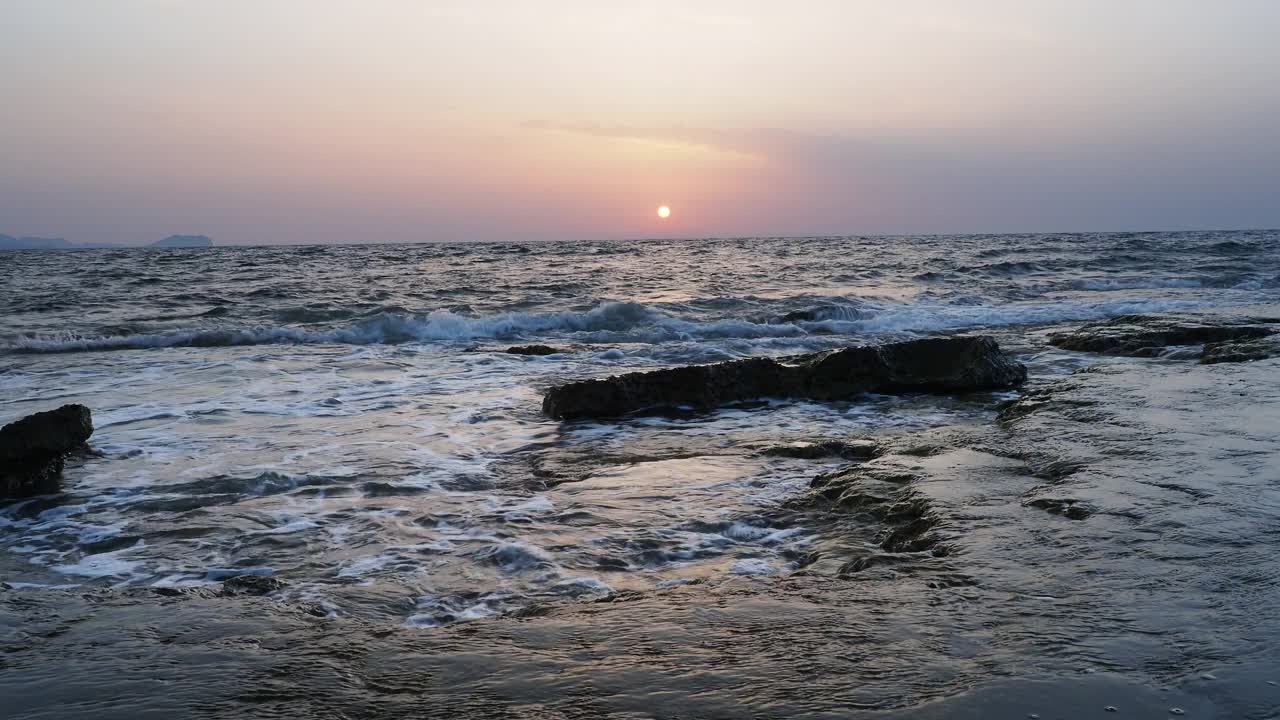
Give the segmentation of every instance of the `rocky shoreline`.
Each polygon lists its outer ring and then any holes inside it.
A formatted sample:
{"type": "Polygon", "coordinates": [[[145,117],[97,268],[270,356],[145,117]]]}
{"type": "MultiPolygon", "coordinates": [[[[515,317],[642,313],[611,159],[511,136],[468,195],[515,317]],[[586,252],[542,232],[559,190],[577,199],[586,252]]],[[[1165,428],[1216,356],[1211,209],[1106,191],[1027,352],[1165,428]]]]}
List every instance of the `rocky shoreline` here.
{"type": "MultiPolygon", "coordinates": [[[[818,437],[806,443],[761,444],[759,455],[814,470],[808,489],[777,507],[776,514],[821,529],[818,540],[793,571],[776,577],[685,583],[645,593],[613,592],[594,602],[533,605],[493,620],[448,625],[429,632],[334,615],[293,595],[275,578],[227,577],[219,589],[38,590],[0,586],[0,693],[29,718],[55,718],[90,712],[109,687],[126,700],[113,717],[157,716],[332,717],[702,717],[904,718],[1093,716],[1112,704],[1129,717],[1180,709],[1192,717],[1266,717],[1280,708],[1280,692],[1268,661],[1280,647],[1275,636],[1256,629],[1280,626],[1270,593],[1223,595],[1273,577],[1270,483],[1280,452],[1270,435],[1280,421],[1280,387],[1271,353],[1280,323],[1265,317],[1169,315],[1118,318],[1048,335],[1053,347],[1097,354],[1097,362],[1062,379],[1031,378],[1018,398],[992,406],[991,422],[872,437],[818,437]],[[1205,634],[1202,609],[1221,607],[1205,634]],[[1105,356],[1151,359],[1107,362],[1105,356]]],[[[951,336],[763,361],[737,361],[563,384],[546,392],[544,413],[567,420],[685,407],[701,411],[766,396],[830,400],[871,392],[964,392],[1006,389],[1027,382],[1025,366],[1005,356],[991,338],[951,336]]],[[[571,458],[554,449],[537,456],[548,487],[583,479],[600,467],[651,460],[638,454],[571,458]]],[[[652,456],[665,460],[705,449],[662,448],[652,456]]],[[[66,442],[38,446],[62,458],[66,442]]]]}

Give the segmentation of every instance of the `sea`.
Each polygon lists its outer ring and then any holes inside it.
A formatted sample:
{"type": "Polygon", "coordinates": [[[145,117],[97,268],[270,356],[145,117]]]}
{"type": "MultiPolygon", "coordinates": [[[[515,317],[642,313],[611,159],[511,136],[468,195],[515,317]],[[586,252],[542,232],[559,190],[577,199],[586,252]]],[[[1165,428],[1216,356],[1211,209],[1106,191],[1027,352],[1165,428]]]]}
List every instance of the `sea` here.
{"type": "Polygon", "coordinates": [[[826,237],[28,251],[0,252],[0,423],[76,401],[93,409],[92,455],[69,461],[60,493],[0,503],[0,632],[12,646],[0,666],[13,717],[200,716],[408,717],[424,702],[446,717],[697,717],[1112,717],[1280,718],[1280,360],[1224,365],[1067,352],[1046,343],[1048,333],[1129,314],[1253,312],[1280,303],[1280,231],[826,237]],[[989,334],[1029,368],[1028,388],[962,396],[875,395],[834,403],[764,399],[717,409],[562,423],[541,414],[541,395],[555,384],[634,371],[880,343],[939,334],[989,334]],[[847,457],[786,457],[767,448],[835,439],[872,442],[891,450],[878,466],[906,477],[939,520],[947,551],[892,558],[878,550],[885,517],[806,506],[813,477],[849,466],[847,457]],[[221,597],[222,580],[248,573],[282,581],[268,598],[221,597]],[[1035,390],[1051,393],[1037,422],[1007,420],[1000,408],[1035,390]],[[80,631],[33,640],[40,619],[80,631]],[[1068,501],[1090,509],[1084,520],[1042,509],[1068,501]],[[164,693],[140,683],[149,671],[178,678],[164,693]],[[536,356],[505,352],[532,343],[555,351],[536,356]],[[118,682],[132,705],[104,703],[118,682]],[[1046,456],[1083,471],[1044,471],[1046,456]],[[194,647],[221,648],[221,661],[191,654],[194,647]]]}

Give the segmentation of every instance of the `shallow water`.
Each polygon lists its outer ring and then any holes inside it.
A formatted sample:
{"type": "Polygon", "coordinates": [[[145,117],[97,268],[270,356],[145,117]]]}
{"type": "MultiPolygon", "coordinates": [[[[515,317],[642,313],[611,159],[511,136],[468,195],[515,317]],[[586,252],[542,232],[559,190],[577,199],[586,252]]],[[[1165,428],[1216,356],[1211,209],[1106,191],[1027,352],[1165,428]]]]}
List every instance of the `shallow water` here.
{"type": "MultiPolygon", "coordinates": [[[[1241,308],[1280,300],[1280,234],[1252,233],[805,239],[5,253],[0,271],[7,309],[0,323],[0,421],[72,401],[94,408],[96,456],[70,465],[63,494],[0,506],[0,576],[24,594],[46,586],[133,593],[160,587],[216,588],[220,579],[246,571],[288,581],[269,609],[305,603],[368,644],[393,627],[392,655],[424,641],[442,649],[438,662],[486,668],[482,676],[431,690],[460,711],[484,716],[467,694],[569,713],[562,699],[530,687],[611,688],[599,712],[643,714],[655,701],[670,714],[738,716],[744,704],[771,716],[824,716],[923,707],[997,678],[1113,673],[1112,692],[1128,683],[1184,693],[1200,674],[1226,668],[1246,689],[1194,691],[1190,698],[1220,717],[1268,717],[1280,707],[1264,677],[1277,652],[1279,569],[1266,550],[1280,518],[1274,361],[1208,368],[1175,362],[1104,359],[1047,348],[1047,329],[1124,313],[1241,308]],[[1047,383],[1070,402],[1001,424],[996,406],[1018,392],[954,398],[870,397],[846,403],[756,402],[710,412],[558,424],[539,415],[542,389],[565,379],[762,354],[777,355],[938,332],[991,332],[1031,368],[1031,393],[1047,383]],[[910,478],[910,498],[936,518],[930,553],[884,553],[886,522],[874,513],[805,504],[810,479],[849,461],[781,459],[759,451],[782,442],[867,436],[894,450],[865,467],[910,478]],[[493,352],[526,341],[555,344],[567,352],[540,358],[493,352]],[[1029,504],[1039,500],[1077,503],[1090,517],[1075,521],[1029,504]],[[655,685],[686,690],[679,700],[655,700],[655,685]],[[1110,370],[1068,374],[1099,363],[1110,370]]],[[[271,609],[249,634],[289,633],[293,615],[271,609]]],[[[202,598],[185,613],[258,612],[202,598]]],[[[310,684],[333,656],[293,658],[310,684]]],[[[60,655],[32,649],[27,681],[60,655]]],[[[146,626],[145,612],[120,599],[121,612],[146,626]]],[[[367,664],[350,681],[368,684],[381,672],[367,664]]]]}

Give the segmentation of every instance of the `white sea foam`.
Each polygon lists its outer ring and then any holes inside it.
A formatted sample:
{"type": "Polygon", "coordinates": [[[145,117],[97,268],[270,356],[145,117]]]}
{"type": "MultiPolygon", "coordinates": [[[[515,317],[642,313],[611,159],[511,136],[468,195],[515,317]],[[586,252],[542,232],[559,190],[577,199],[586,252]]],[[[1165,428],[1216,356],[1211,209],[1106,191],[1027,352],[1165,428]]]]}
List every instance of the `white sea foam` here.
{"type": "Polygon", "coordinates": [[[762,539],[774,533],[774,529],[752,525],[741,522],[733,522],[721,533],[725,536],[736,540],[753,541],[762,539]]]}
{"type": "Polygon", "coordinates": [[[496,498],[490,498],[488,501],[498,513],[507,516],[527,517],[531,515],[544,514],[553,511],[555,506],[552,500],[544,495],[536,495],[531,497],[514,501],[500,501],[496,498]]]}
{"type": "Polygon", "coordinates": [[[452,613],[419,613],[410,616],[406,621],[409,626],[419,628],[433,628],[452,622],[462,622],[486,618],[498,614],[501,610],[484,603],[478,603],[452,613]]]}
{"type": "Polygon", "coordinates": [[[577,577],[563,580],[554,584],[551,589],[556,593],[575,597],[585,595],[610,593],[613,589],[606,583],[594,577],[577,577]]]}
{"type": "Polygon", "coordinates": [[[419,611],[407,618],[406,622],[409,626],[421,628],[430,628],[456,621],[469,621],[493,616],[511,608],[512,597],[503,592],[488,593],[474,600],[445,595],[426,595],[418,598],[416,604],[419,611]]]}
{"type": "Polygon", "coordinates": [[[380,570],[399,559],[395,554],[380,554],[378,555],[366,556],[354,559],[344,564],[337,572],[337,577],[343,578],[354,577],[362,577],[380,570]]]}
{"type": "Polygon", "coordinates": [[[757,558],[746,558],[735,561],[730,569],[733,574],[752,576],[770,575],[776,573],[777,569],[771,563],[766,560],[757,558]]]}
{"type": "Polygon", "coordinates": [[[277,527],[262,530],[252,531],[248,534],[255,535],[273,535],[290,534],[318,527],[317,523],[311,520],[305,519],[298,519],[277,527]]]}
{"type": "Polygon", "coordinates": [[[12,589],[71,589],[80,586],[74,583],[62,584],[50,584],[26,582],[4,581],[0,583],[12,589]]]}
{"type": "Polygon", "coordinates": [[[275,574],[273,568],[260,566],[258,567],[230,568],[216,567],[206,569],[203,575],[202,580],[206,582],[219,582],[228,578],[243,575],[273,576],[275,574]]]}
{"type": "Polygon", "coordinates": [[[488,560],[506,572],[516,573],[533,569],[543,569],[554,566],[549,554],[540,548],[520,541],[503,542],[485,549],[479,553],[479,557],[488,560]]]}
{"type": "Polygon", "coordinates": [[[92,578],[117,578],[123,580],[132,577],[141,561],[123,559],[121,555],[133,549],[129,549],[83,556],[76,562],[54,565],[51,569],[62,574],[92,578]]]}
{"type": "Polygon", "coordinates": [[[1110,291],[1148,289],[1165,289],[1198,288],[1203,287],[1202,281],[1189,278],[1094,278],[1071,281],[1068,285],[1071,289],[1093,291],[1110,291]]]}

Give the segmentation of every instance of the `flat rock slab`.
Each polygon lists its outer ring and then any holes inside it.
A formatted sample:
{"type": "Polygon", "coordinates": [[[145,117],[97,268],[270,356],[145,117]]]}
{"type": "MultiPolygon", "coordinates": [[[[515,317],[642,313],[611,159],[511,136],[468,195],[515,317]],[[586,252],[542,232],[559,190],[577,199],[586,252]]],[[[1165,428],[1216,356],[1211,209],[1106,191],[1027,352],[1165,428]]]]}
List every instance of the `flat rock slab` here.
{"type": "Polygon", "coordinates": [[[866,393],[924,392],[949,393],[999,389],[1018,385],[1026,379],[1026,367],[1005,355],[990,336],[926,338],[875,346],[854,347],[778,359],[757,358],[636,373],[571,383],[551,388],[544,397],[542,411],[552,418],[567,419],[619,416],[638,411],[678,408],[709,410],[728,403],[770,397],[831,401],[851,398],[866,393]]]}
{"type": "Polygon", "coordinates": [[[1241,341],[1231,341],[1207,344],[1202,351],[1198,361],[1203,364],[1211,364],[1231,362],[1245,362],[1280,357],[1280,333],[1260,338],[1241,341]]]}
{"type": "Polygon", "coordinates": [[[1280,332],[1280,326],[1275,318],[1240,318],[1172,315],[1161,316],[1127,315],[1097,322],[1088,323],[1073,331],[1048,335],[1050,344],[1068,350],[1132,357],[1158,357],[1166,354],[1166,348],[1184,346],[1206,346],[1198,357],[1204,362],[1225,362],[1249,360],[1272,356],[1280,346],[1264,340],[1280,332]]]}

